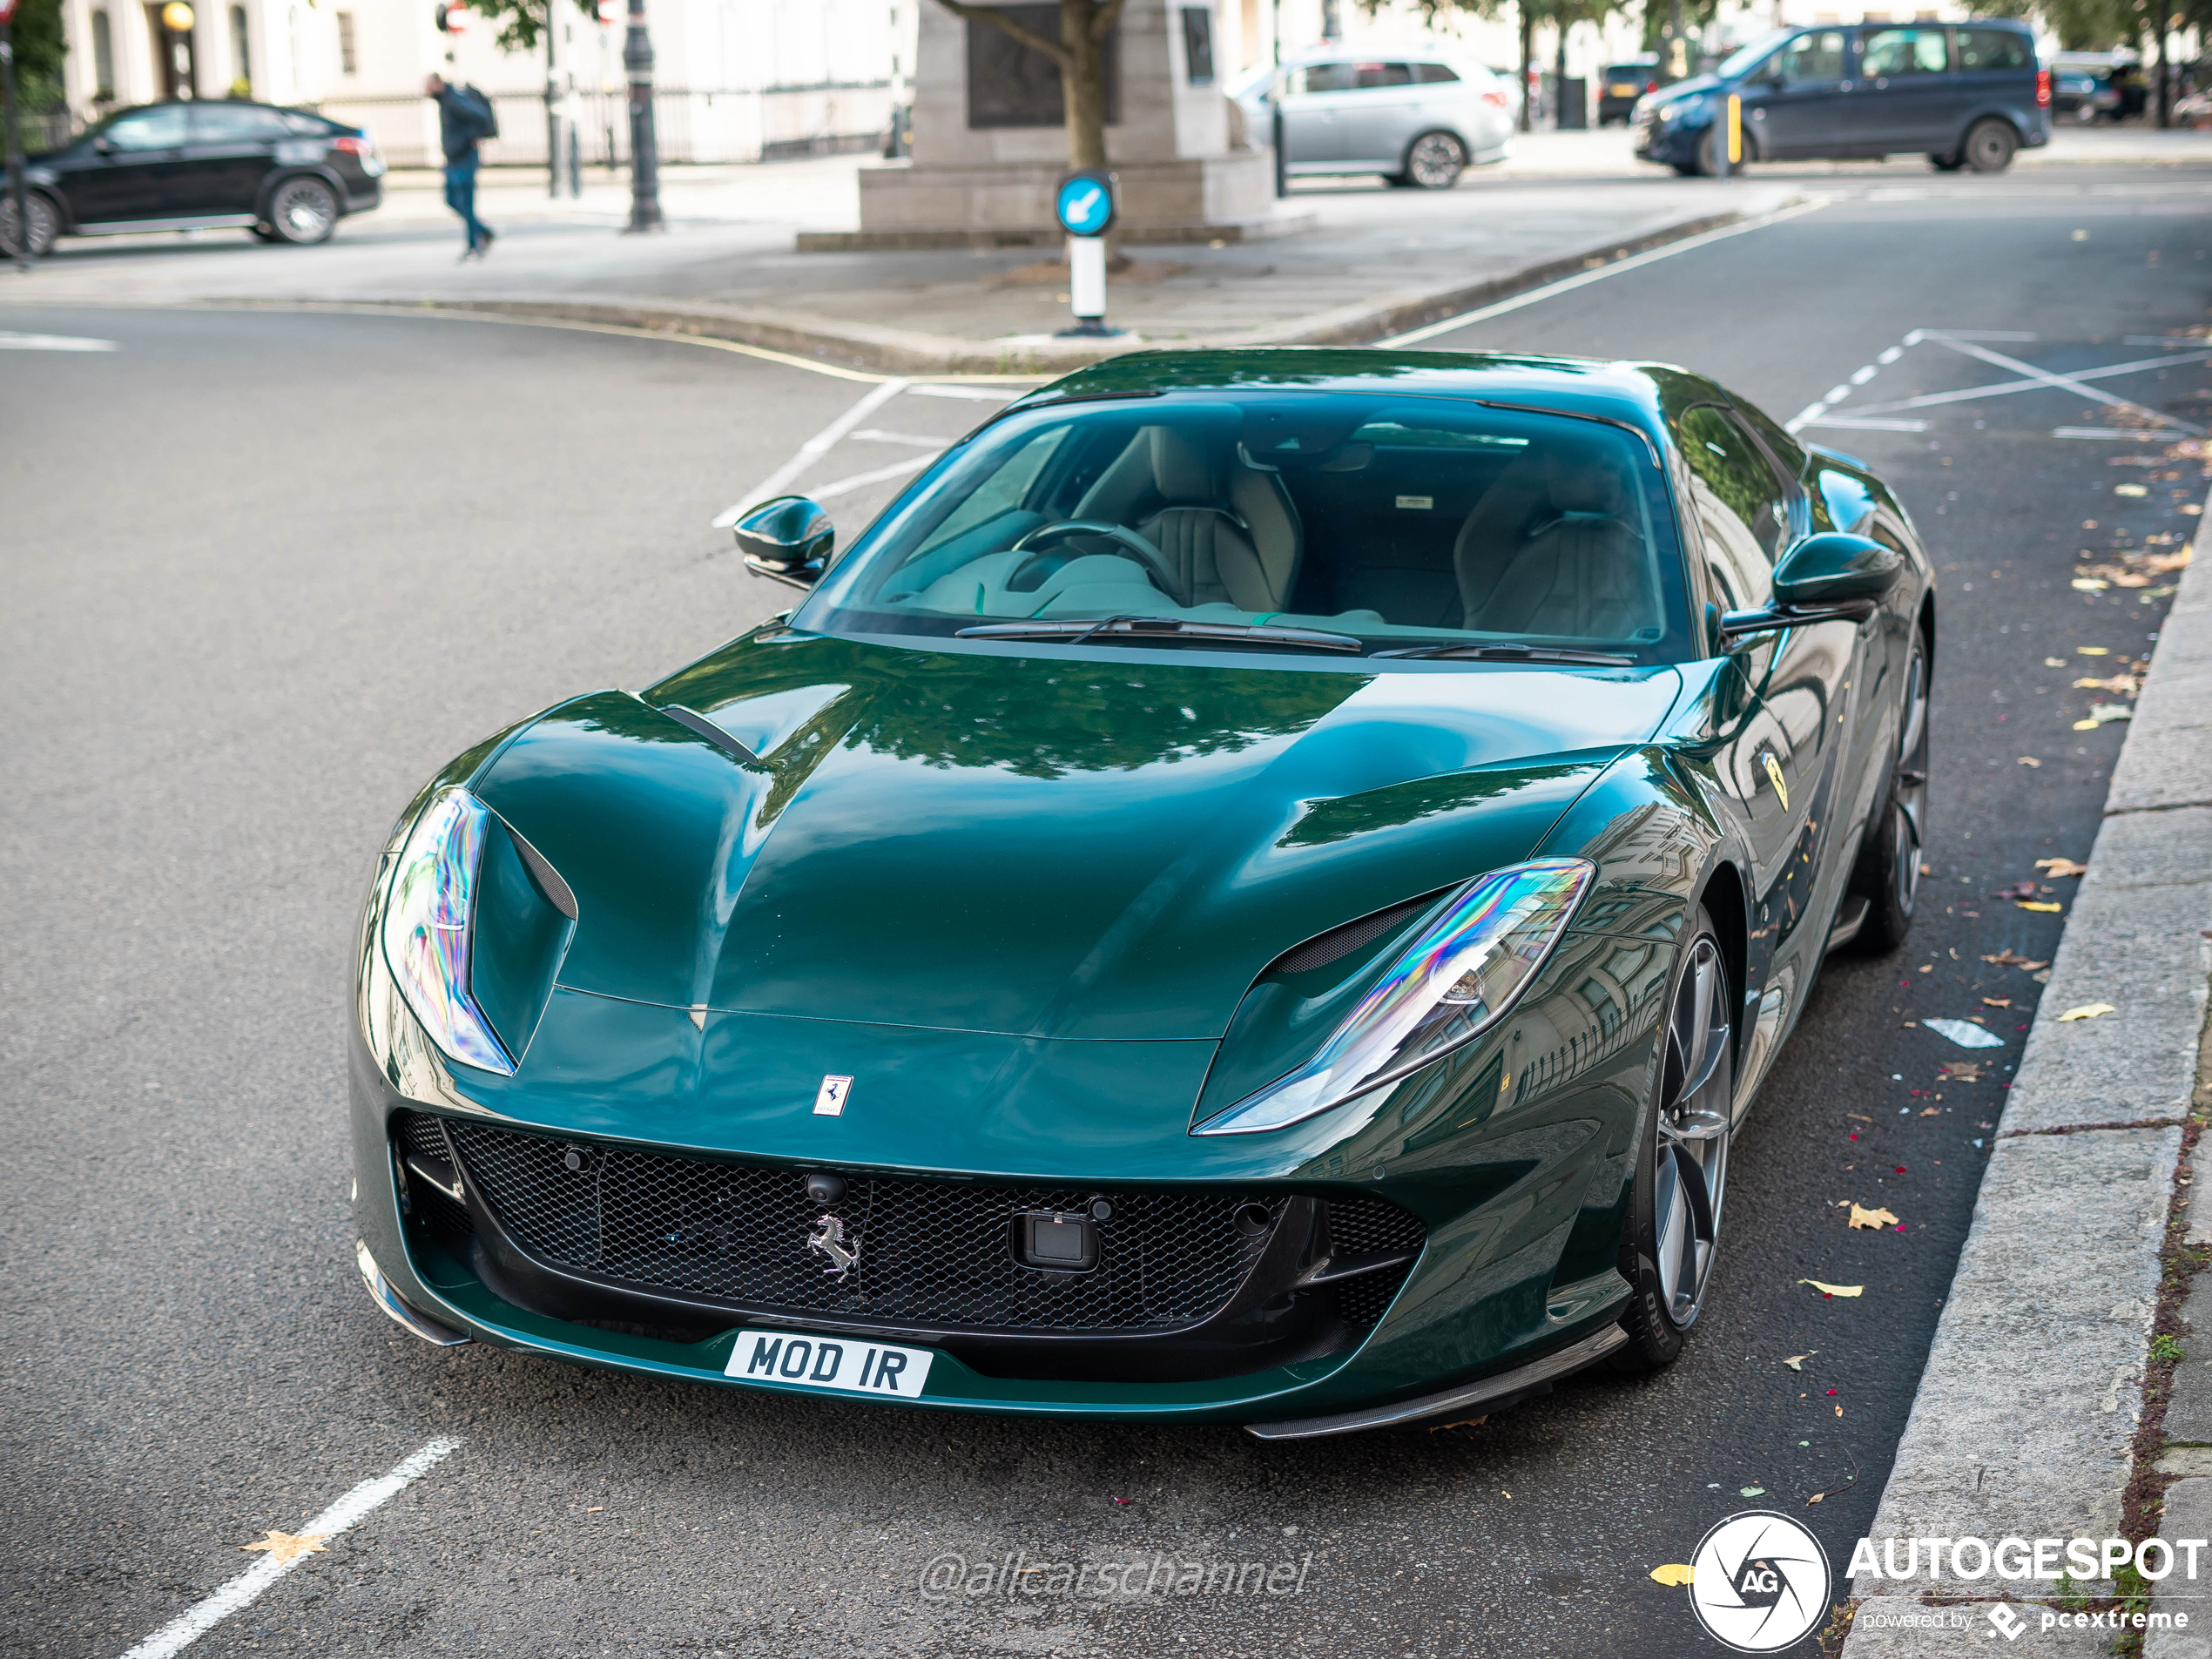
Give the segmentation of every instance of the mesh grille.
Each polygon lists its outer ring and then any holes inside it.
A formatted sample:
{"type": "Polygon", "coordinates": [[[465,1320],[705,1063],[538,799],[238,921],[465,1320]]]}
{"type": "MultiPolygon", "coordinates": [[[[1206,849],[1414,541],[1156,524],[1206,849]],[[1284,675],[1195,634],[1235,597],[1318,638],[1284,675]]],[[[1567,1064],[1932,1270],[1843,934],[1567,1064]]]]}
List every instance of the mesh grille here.
{"type": "Polygon", "coordinates": [[[1173,1328],[1201,1321],[1222,1307],[1259,1257],[1268,1235],[1248,1236],[1234,1221],[1238,1206],[1256,1199],[1279,1215],[1282,1199],[1231,1191],[1113,1191],[1111,1217],[1097,1224],[1099,1264],[1088,1273],[1052,1272],[1023,1266],[1014,1257],[1015,1217],[1027,1211],[1084,1211],[1097,1189],[1002,1187],[952,1181],[854,1178],[845,1198],[826,1211],[806,1198],[801,1172],[570,1142],[447,1119],[469,1178],[520,1244],[539,1258],[645,1288],[848,1318],[1005,1329],[1084,1331],[1173,1328]],[[860,1263],[840,1280],[806,1244],[823,1213],[834,1214],[860,1248],[860,1263]],[[571,1149],[583,1168],[567,1167],[571,1149]]]}
{"type": "Polygon", "coordinates": [[[1417,1217],[1397,1205],[1379,1198],[1367,1197],[1330,1203],[1329,1224],[1334,1248],[1339,1256],[1418,1251],[1424,1242],[1425,1230],[1417,1217]]]}
{"type": "Polygon", "coordinates": [[[1303,973],[1346,957],[1428,907],[1436,896],[1433,894],[1406,901],[1346,923],[1291,948],[1275,961],[1267,971],[1274,973],[1303,973]]]}
{"type": "MultiPolygon", "coordinates": [[[[410,1177],[406,1184],[410,1215],[432,1233],[443,1240],[459,1241],[474,1234],[474,1224],[465,1207],[426,1180],[410,1177]]],[[[392,1130],[402,1153],[429,1160],[449,1169],[453,1159],[438,1118],[426,1115],[403,1111],[395,1116],[392,1130]]]]}

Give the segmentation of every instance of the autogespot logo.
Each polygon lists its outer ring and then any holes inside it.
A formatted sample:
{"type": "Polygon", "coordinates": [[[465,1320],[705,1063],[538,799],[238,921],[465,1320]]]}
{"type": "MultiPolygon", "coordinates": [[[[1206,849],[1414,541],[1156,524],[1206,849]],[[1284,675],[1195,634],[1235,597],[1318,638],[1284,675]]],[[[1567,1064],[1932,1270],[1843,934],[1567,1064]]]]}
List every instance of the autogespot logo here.
{"type": "Polygon", "coordinates": [[[1724,1645],[1741,1652],[1768,1653],[1791,1647],[1820,1625],[1828,1610],[1831,1579],[1825,1553],[1811,1533],[1789,1516],[1766,1512],[1746,1512],[1724,1520],[1706,1534],[1694,1555],[1689,1592],[1693,1611],[1708,1633],[1724,1645]]]}

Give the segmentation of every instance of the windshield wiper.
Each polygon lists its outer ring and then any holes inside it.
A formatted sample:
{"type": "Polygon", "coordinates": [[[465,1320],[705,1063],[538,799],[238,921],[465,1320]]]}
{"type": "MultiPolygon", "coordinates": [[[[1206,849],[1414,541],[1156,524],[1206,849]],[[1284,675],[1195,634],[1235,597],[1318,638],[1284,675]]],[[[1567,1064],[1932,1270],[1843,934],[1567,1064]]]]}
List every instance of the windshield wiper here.
{"type": "Polygon", "coordinates": [[[1462,643],[1413,646],[1375,651],[1371,655],[1386,658],[1453,658],[1597,666],[1634,666],[1635,658],[1624,655],[1568,649],[1531,646],[1512,644],[1489,644],[1462,643]]]}
{"type": "Polygon", "coordinates": [[[1098,619],[1035,620],[975,625],[957,630],[954,637],[965,638],[1062,641],[1071,643],[1112,640],[1142,643],[1225,643],[1265,644],[1298,650],[1359,654],[1364,645],[1354,637],[1307,629],[1227,622],[1190,621],[1170,617],[1111,616],[1098,619]]]}

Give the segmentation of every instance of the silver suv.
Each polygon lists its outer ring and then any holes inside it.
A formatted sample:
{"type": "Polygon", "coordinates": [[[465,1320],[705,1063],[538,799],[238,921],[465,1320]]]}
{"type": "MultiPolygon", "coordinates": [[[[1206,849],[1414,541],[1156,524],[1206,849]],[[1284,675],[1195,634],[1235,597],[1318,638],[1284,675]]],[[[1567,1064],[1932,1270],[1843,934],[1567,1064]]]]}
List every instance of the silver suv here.
{"type": "Polygon", "coordinates": [[[1514,122],[1509,88],[1487,69],[1429,52],[1401,52],[1366,55],[1331,49],[1249,71],[1231,91],[1262,143],[1271,132],[1270,98],[1279,89],[1284,123],[1286,172],[1294,176],[1379,173],[1393,185],[1447,190],[1467,165],[1502,160],[1510,152],[1514,122]]]}

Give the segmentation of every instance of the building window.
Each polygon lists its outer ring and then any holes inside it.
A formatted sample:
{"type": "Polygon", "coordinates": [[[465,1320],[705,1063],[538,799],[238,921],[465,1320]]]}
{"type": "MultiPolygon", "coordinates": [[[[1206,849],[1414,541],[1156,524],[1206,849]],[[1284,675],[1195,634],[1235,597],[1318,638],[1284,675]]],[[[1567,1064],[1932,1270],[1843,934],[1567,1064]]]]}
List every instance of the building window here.
{"type": "Polygon", "coordinates": [[[112,101],[115,96],[112,42],[109,13],[104,10],[95,10],[90,16],[95,81],[94,101],[112,101]]]}
{"type": "Polygon", "coordinates": [[[357,63],[354,15],[348,11],[335,12],[340,51],[341,73],[349,77],[357,73],[357,63]]]}
{"type": "Polygon", "coordinates": [[[1194,86],[1212,84],[1216,78],[1211,27],[1212,13],[1210,8],[1186,7],[1182,10],[1181,17],[1184,44],[1188,84],[1194,86]]]}
{"type": "Polygon", "coordinates": [[[248,16],[245,6],[233,4],[229,8],[228,16],[233,74],[230,85],[230,96],[236,98],[251,98],[253,95],[248,16]]]}

